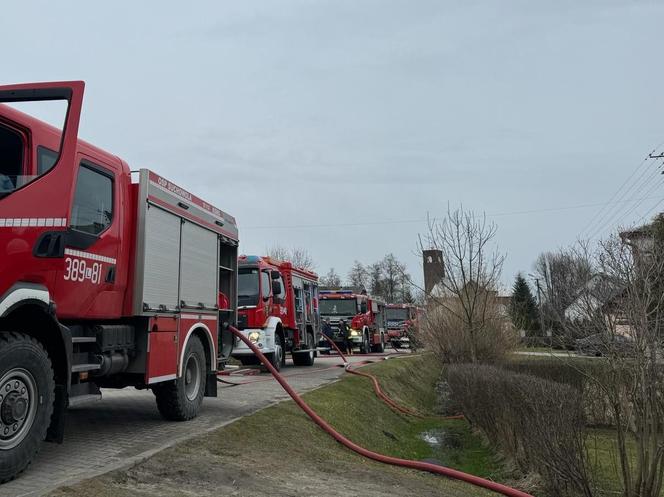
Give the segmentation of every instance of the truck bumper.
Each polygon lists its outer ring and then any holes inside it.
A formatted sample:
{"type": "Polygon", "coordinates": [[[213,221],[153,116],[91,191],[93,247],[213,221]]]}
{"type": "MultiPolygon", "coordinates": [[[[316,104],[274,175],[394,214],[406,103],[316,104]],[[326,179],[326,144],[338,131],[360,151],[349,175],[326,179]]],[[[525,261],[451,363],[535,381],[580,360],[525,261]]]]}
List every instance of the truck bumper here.
{"type": "MultiPolygon", "coordinates": [[[[265,354],[273,353],[275,351],[274,344],[274,338],[273,334],[268,334],[262,329],[246,329],[240,331],[243,335],[251,340],[252,336],[256,339],[251,341],[265,354]]],[[[235,344],[231,357],[249,356],[254,354],[248,346],[244,342],[237,338],[235,344]]]]}

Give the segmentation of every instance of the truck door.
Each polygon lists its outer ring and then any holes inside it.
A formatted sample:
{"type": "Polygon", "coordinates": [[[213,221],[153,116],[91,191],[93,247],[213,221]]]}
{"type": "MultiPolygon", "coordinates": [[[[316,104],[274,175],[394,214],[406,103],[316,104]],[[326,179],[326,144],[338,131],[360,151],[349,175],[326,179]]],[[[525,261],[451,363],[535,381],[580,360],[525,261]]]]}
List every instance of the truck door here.
{"type": "MultiPolygon", "coordinates": [[[[0,103],[36,102],[62,100],[68,101],[64,124],[60,136],[52,137],[52,156],[44,158],[33,138],[45,135],[46,125],[37,121],[22,129],[18,139],[24,139],[23,158],[14,168],[5,164],[0,164],[0,275],[0,295],[19,282],[29,281],[38,286],[40,298],[47,304],[55,289],[57,273],[62,270],[64,261],[63,254],[67,220],[69,216],[70,198],[76,163],[78,129],[85,83],[79,81],[69,82],[41,83],[0,86],[0,103]]],[[[6,114],[11,114],[11,109],[5,109],[6,114]]]]}
{"type": "Polygon", "coordinates": [[[119,199],[121,188],[118,184],[119,178],[115,167],[97,158],[93,158],[79,154],[77,169],[75,175],[71,205],[64,251],[64,267],[56,282],[56,299],[61,317],[113,318],[120,316],[123,292],[117,289],[117,263],[120,228],[122,218],[119,199]]]}

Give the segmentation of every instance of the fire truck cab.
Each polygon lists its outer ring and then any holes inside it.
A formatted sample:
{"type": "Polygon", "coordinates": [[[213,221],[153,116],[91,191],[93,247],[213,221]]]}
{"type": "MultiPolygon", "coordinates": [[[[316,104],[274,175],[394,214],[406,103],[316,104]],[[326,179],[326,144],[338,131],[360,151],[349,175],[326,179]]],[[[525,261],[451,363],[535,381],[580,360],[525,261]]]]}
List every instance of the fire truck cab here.
{"type": "Polygon", "coordinates": [[[410,341],[410,333],[416,330],[419,314],[417,306],[413,304],[388,304],[386,307],[386,315],[387,327],[389,339],[393,346],[398,347],[402,347],[408,345],[410,341]]]}
{"type": "MultiPolygon", "coordinates": [[[[238,260],[238,328],[267,356],[274,367],[279,370],[285,364],[287,351],[291,353],[294,365],[299,366],[312,366],[317,355],[316,347],[320,329],[320,320],[318,310],[318,277],[315,273],[293,266],[290,262],[276,260],[266,256],[243,256],[238,260]]],[[[246,365],[258,364],[258,359],[244,343],[237,338],[232,355],[246,365]]]]}
{"type": "Polygon", "coordinates": [[[335,343],[342,346],[346,346],[346,339],[340,331],[340,321],[345,321],[350,330],[350,342],[359,349],[361,353],[378,352],[383,352],[386,340],[384,302],[366,294],[358,294],[351,290],[320,290],[320,311],[322,319],[329,320],[335,343]]]}
{"type": "Polygon", "coordinates": [[[236,321],[236,275],[238,232],[234,218],[146,168],[133,175],[125,161],[81,140],[77,136],[84,89],[83,81],[0,86],[0,483],[12,479],[27,467],[44,439],[62,442],[67,406],[101,397],[100,387],[152,389],[159,410],[166,419],[187,420],[198,414],[204,396],[215,396],[218,358],[229,351],[230,340],[220,340],[220,330],[236,321]],[[64,100],[68,106],[62,131],[3,103],[64,100]],[[224,294],[225,308],[219,309],[219,293],[224,294]]]}

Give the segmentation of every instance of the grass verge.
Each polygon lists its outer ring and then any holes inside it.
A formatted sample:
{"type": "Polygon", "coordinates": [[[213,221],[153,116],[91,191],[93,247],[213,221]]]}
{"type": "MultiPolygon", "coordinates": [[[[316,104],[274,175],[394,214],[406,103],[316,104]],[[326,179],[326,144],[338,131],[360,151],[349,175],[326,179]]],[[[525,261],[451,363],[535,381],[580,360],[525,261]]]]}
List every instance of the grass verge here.
{"type": "MultiPolygon", "coordinates": [[[[358,456],[336,443],[311,422],[292,402],[285,402],[244,418],[221,429],[170,448],[131,468],[114,472],[57,490],[50,495],[76,497],[85,495],[118,496],[232,495],[237,496],[317,496],[324,497],[358,495],[372,497],[402,495],[467,497],[495,495],[490,492],[438,476],[372,462],[358,456]]],[[[351,440],[377,452],[412,459],[436,459],[452,467],[486,477],[501,478],[501,468],[495,457],[470,431],[464,421],[444,421],[432,419],[416,419],[395,413],[375,396],[368,379],[347,375],[339,382],[306,394],[304,399],[328,421],[351,440]],[[424,432],[439,433],[446,439],[436,451],[419,436],[424,432]]],[[[439,374],[430,358],[420,357],[385,361],[366,368],[378,376],[385,390],[397,400],[426,413],[432,413],[436,402],[434,388],[439,374]]]]}

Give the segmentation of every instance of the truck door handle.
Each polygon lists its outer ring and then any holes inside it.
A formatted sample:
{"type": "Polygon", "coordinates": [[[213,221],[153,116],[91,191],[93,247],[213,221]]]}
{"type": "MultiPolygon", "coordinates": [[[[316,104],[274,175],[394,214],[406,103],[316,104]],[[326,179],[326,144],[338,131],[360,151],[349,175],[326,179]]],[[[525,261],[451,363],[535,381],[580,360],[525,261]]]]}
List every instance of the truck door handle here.
{"type": "Polygon", "coordinates": [[[44,232],[38,239],[33,249],[33,254],[35,257],[48,258],[59,258],[64,256],[64,238],[65,232],[61,231],[53,231],[49,232],[44,232]]]}
{"type": "Polygon", "coordinates": [[[105,280],[106,283],[113,283],[115,282],[116,270],[116,265],[115,267],[114,265],[109,267],[105,280]]]}

